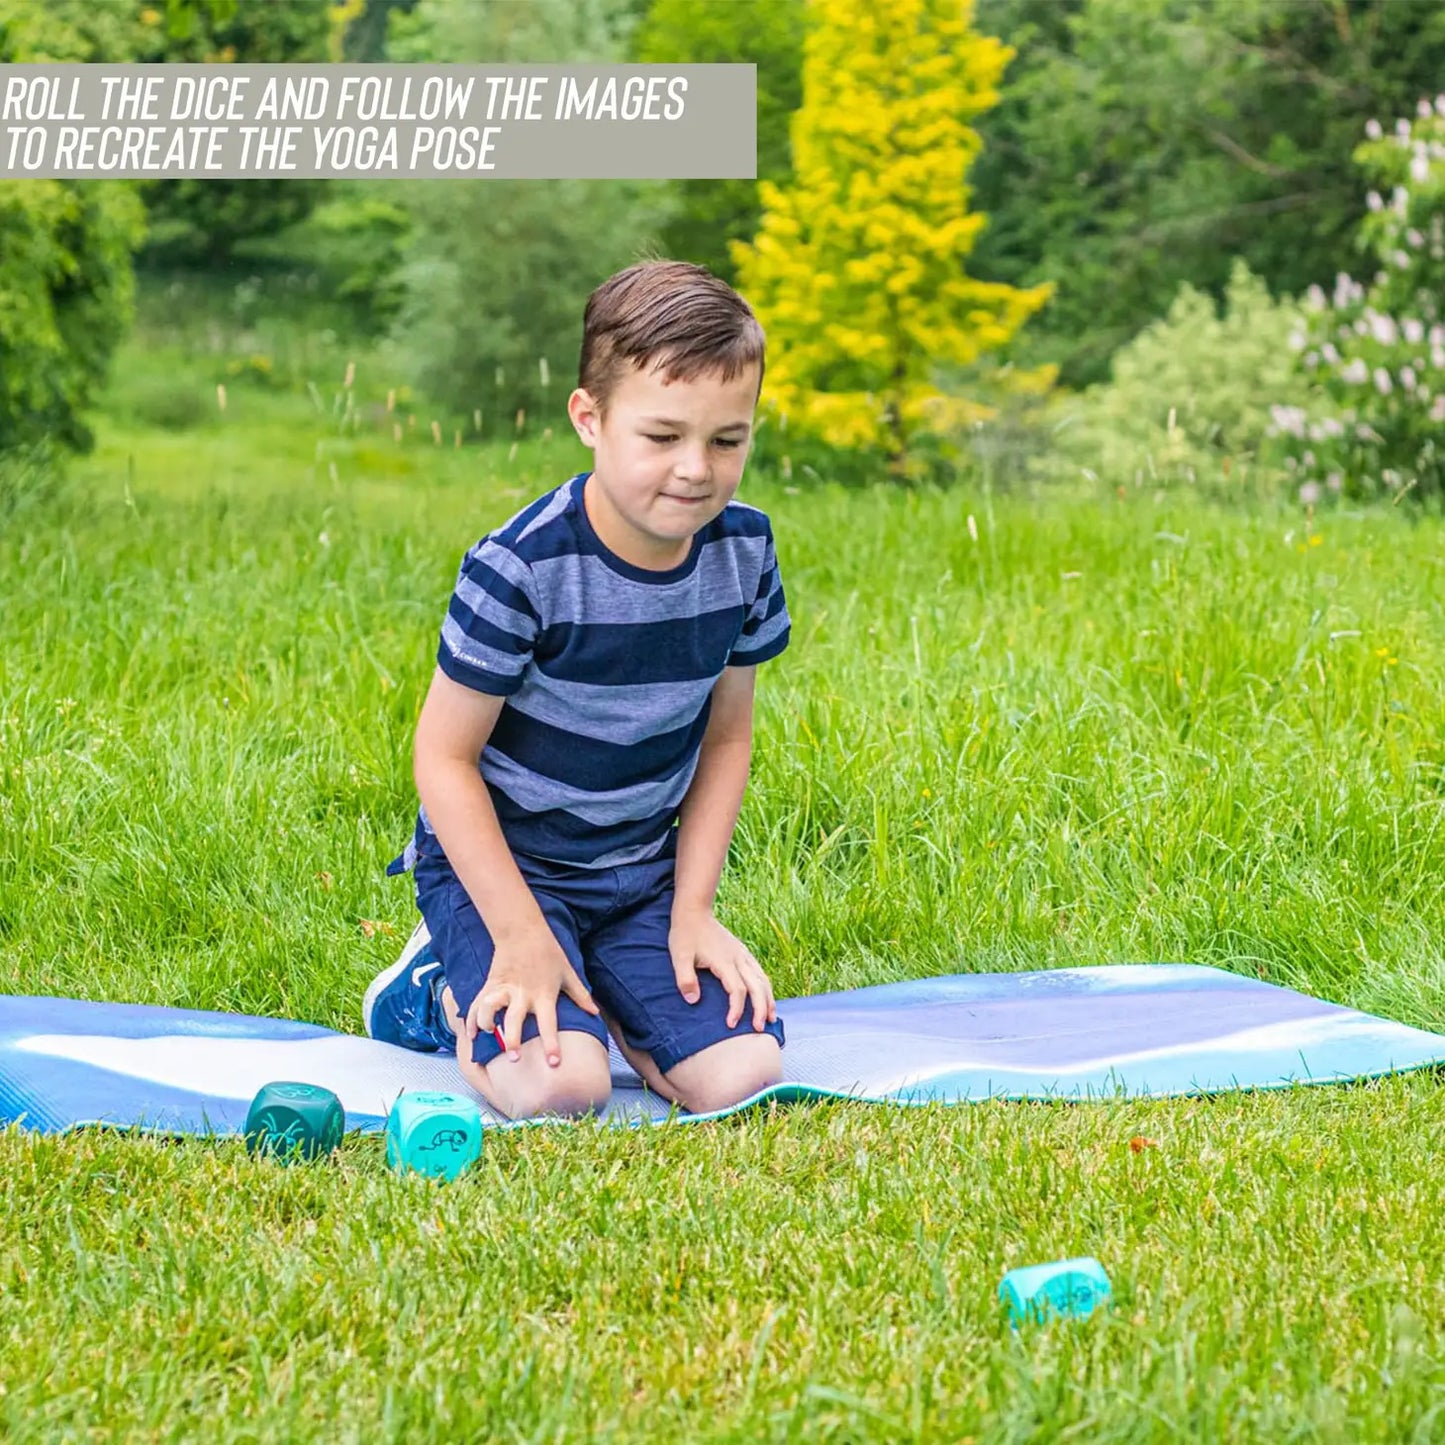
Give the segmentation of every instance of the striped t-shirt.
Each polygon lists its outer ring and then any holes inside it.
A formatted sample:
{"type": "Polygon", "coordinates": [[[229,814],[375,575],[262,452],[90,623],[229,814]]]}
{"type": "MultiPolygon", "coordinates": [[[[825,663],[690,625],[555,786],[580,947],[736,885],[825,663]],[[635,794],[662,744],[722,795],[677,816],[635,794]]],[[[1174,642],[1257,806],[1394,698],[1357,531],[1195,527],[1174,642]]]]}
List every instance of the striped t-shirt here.
{"type": "MultiPolygon", "coordinates": [[[[451,679],[479,691],[507,697],[479,764],[512,852],[583,867],[601,868],[659,857],[670,844],[678,810],[694,774],[714,686],[727,665],[755,665],[784,651],[790,626],[768,518],[758,509],[734,501],[695,535],[687,560],[666,572],[637,568],[612,553],[597,536],[583,506],[584,472],[534,502],[467,551],[441,633],[437,663],[451,679]]],[[[423,807],[412,842],[394,867],[411,868],[419,856],[443,856],[423,807]]]]}

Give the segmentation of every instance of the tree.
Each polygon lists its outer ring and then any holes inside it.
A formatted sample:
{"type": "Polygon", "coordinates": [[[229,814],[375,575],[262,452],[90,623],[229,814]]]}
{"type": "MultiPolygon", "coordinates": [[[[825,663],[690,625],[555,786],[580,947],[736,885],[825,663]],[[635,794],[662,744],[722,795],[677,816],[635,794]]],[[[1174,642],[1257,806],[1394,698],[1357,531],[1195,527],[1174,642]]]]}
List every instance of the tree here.
{"type": "Polygon", "coordinates": [[[632,51],[640,63],[752,63],[756,65],[757,179],[678,181],[680,200],[677,216],[663,227],[661,240],[669,255],[705,266],[732,284],[737,277],[729,245],[755,235],[761,213],[757,181],[765,179],[782,186],[791,178],[789,119],[801,104],[801,71],[804,17],[803,0],[656,0],[635,36],[632,51]]]}
{"type": "MultiPolygon", "coordinates": [[[[93,440],[82,414],[103,377],[114,349],[130,323],[134,284],[131,257],[143,234],[144,212],[129,182],[46,180],[0,180],[0,451],[52,444],[83,451],[93,440]]],[[[0,64],[32,62],[82,62],[111,58],[126,39],[123,20],[99,7],[85,12],[38,0],[9,0],[0,25],[0,64]]]]}
{"type": "MultiPolygon", "coordinates": [[[[481,409],[487,430],[504,420],[509,433],[516,412],[561,418],[568,372],[577,366],[585,298],[606,276],[639,258],[671,213],[672,191],[669,183],[600,180],[429,182],[415,183],[404,192],[418,229],[405,274],[407,302],[395,329],[428,393],[466,417],[481,409]]],[[[495,2],[433,11],[428,21],[424,5],[397,51],[455,60],[489,59],[498,63],[617,61],[634,17],[630,0],[578,0],[561,7],[539,0],[495,2]]]]}
{"type": "Polygon", "coordinates": [[[803,103],[792,124],[795,182],[790,186],[760,185],[765,214],[755,243],[734,245],[741,285],[768,333],[771,345],[765,395],[791,427],[844,447],[882,448],[895,479],[913,473],[910,450],[921,433],[964,425],[984,413],[978,404],[941,393],[934,380],[937,363],[967,368],[1006,343],[1049,296],[1047,285],[1025,290],[971,278],[962,267],[986,220],[969,209],[968,170],[981,145],[969,122],[998,101],[997,85],[1011,51],[970,28],[972,0],[897,0],[886,13],[870,0],[811,0],[803,70],[803,103]]]}
{"type": "MultiPolygon", "coordinates": [[[[327,60],[332,0],[285,0],[241,6],[234,0],[112,0],[100,6],[89,0],[0,0],[0,49],[38,61],[67,59],[99,63],[290,63],[327,60]]],[[[134,183],[149,215],[145,242],[151,252],[188,261],[218,262],[227,259],[240,240],[271,235],[304,218],[326,192],[326,180],[224,180],[168,178],[134,183]]]]}
{"type": "Polygon", "coordinates": [[[1060,360],[1064,382],[1079,386],[1105,377],[1112,352],[1166,308],[1183,283],[1221,297],[1234,257],[1242,257],[1275,295],[1297,294],[1344,264],[1363,211],[1347,155],[1368,118],[1409,112],[1420,94],[1434,94],[1445,71],[1445,7],[1427,0],[1063,0],[980,0],[980,17],[1019,49],[999,108],[980,124],[987,150],[976,174],[979,202],[993,220],[974,257],[979,274],[1016,285],[1056,279],[1058,296],[1016,352],[1060,360]]]}
{"type": "MultiPolygon", "coordinates": [[[[137,25],[134,53],[125,57],[153,63],[314,63],[328,60],[331,0],[286,0],[282,3],[220,4],[174,4],[166,16],[141,0],[127,0],[137,25]]],[[[225,261],[242,240],[273,235],[306,217],[327,192],[328,181],[315,179],[270,179],[224,180],[183,177],[141,182],[141,192],[150,216],[149,250],[171,259],[214,265],[225,261]]]]}
{"type": "Polygon", "coordinates": [[[134,16],[124,7],[98,6],[77,0],[5,0],[0,9],[0,63],[70,63],[116,61],[131,58],[136,38],[134,16]]]}
{"type": "Polygon", "coordinates": [[[337,44],[336,28],[340,27],[339,53],[332,58],[350,63],[378,63],[388,60],[388,32],[393,11],[406,16],[415,10],[419,0],[346,0],[342,6],[332,5],[333,47],[337,44]]]}

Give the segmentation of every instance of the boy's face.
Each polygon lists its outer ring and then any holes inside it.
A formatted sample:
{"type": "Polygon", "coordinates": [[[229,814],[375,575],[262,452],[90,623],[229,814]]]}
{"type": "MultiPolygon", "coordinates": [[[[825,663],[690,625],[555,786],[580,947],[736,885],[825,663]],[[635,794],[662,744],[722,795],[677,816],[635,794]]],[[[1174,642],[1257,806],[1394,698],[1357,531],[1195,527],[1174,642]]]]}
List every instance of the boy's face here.
{"type": "Polygon", "coordinates": [[[661,571],[686,560],[693,535],[720,514],[739,486],[752,438],[752,421],[759,388],[759,368],[754,365],[727,383],[717,373],[666,384],[656,366],[644,371],[634,366],[615,389],[604,420],[598,413],[594,398],[584,388],[572,392],[568,413],[582,442],[594,451],[594,470],[583,495],[588,517],[603,542],[628,563],[661,571]]]}

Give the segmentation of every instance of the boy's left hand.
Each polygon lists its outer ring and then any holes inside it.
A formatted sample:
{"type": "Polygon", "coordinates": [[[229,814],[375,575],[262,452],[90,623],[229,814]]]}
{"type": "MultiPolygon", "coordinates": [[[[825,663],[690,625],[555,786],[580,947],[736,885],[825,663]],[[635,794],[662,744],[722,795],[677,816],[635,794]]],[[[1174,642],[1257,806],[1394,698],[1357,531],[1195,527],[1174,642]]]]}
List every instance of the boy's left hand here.
{"type": "Polygon", "coordinates": [[[753,1005],[753,1029],[760,1032],[777,1017],[771,981],[748,949],[708,911],[683,914],[673,913],[668,943],[679,989],[688,1003],[696,1003],[702,997],[696,971],[703,968],[713,972],[726,989],[731,1000],[726,1022],[730,1029],[742,1016],[750,999],[753,1005]]]}

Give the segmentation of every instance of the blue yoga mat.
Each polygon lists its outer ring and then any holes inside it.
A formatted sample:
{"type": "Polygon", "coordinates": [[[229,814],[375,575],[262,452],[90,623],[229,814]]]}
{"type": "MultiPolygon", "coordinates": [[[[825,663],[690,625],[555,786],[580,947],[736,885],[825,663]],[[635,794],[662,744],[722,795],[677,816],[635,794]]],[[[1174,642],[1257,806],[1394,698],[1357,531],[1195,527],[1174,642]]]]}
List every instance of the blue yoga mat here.
{"type": "MultiPolygon", "coordinates": [[[[778,1005],[786,1023],[785,1082],[738,1107],[773,1098],[842,1097],[903,1104],[976,1101],[990,1098],[1078,1100],[1199,1094],[1346,1081],[1445,1063],[1445,1038],[1214,968],[1188,965],[1124,965],[1009,974],[953,975],[786,1000],[778,1005]]],[[[262,1083],[282,1079],[324,1085],[343,1100],[349,1130],[376,1131],[403,1089],[465,1090],[454,1061],[288,1020],[55,998],[0,996],[0,1120],[51,1133],[93,1124],[177,1133],[234,1133],[242,1130],[249,1102],[262,1083]]],[[[649,1093],[614,1048],[612,1101],[605,1118],[630,1123],[668,1118],[671,1106],[649,1093]]],[[[483,1108],[490,1125],[507,1123],[483,1108]]]]}

